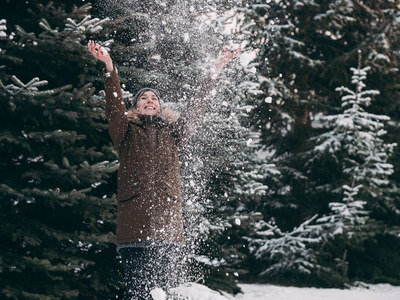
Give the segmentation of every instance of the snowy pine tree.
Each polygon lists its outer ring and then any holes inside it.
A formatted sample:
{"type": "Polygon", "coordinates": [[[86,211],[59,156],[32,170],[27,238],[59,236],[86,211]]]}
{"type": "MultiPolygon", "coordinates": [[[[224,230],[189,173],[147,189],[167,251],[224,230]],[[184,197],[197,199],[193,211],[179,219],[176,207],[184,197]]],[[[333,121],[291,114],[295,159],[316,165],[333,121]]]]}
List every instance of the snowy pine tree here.
{"type": "Polygon", "coordinates": [[[352,82],[355,86],[354,91],[344,87],[335,89],[343,94],[341,107],[342,113],[335,115],[321,116],[315,119],[314,126],[331,129],[314,138],[316,145],[313,150],[307,153],[310,178],[313,185],[310,192],[325,198],[324,204],[329,199],[330,212],[316,221],[325,229],[321,232],[324,242],[321,246],[322,250],[338,256],[334,259],[339,262],[338,270],[342,277],[343,282],[348,281],[348,257],[363,251],[365,242],[395,229],[383,219],[379,217],[381,211],[396,210],[390,189],[393,184],[390,180],[390,176],[393,172],[393,165],[388,162],[396,143],[385,143],[382,138],[385,133],[384,124],[391,119],[387,116],[369,113],[366,109],[371,103],[372,97],[380,93],[376,90],[365,90],[365,81],[370,67],[361,68],[361,51],[358,68],[350,68],[353,74],[352,82]],[[315,176],[324,165],[329,165],[331,173],[336,173],[336,181],[330,178],[329,182],[324,178],[315,176]]]}
{"type": "Polygon", "coordinates": [[[70,12],[52,3],[46,4],[21,1],[1,2],[0,11],[8,12],[7,29],[1,20],[0,61],[0,98],[2,125],[0,130],[1,166],[0,204],[1,208],[0,279],[2,283],[1,299],[75,299],[103,297],[113,297],[120,284],[117,271],[119,267],[115,262],[115,247],[113,243],[114,221],[116,212],[112,196],[116,189],[109,182],[115,175],[117,167],[116,154],[109,141],[104,110],[105,101],[102,96],[96,94],[91,82],[95,75],[89,71],[94,68],[87,52],[86,39],[98,34],[107,21],[93,18],[89,15],[90,4],[71,7],[70,12]]]}
{"type": "MultiPolygon", "coordinates": [[[[364,90],[365,86],[364,82],[366,78],[369,67],[359,68],[350,68],[353,73],[352,82],[356,87],[354,91],[344,87],[337,88],[336,90],[346,94],[342,96],[342,105],[343,113],[336,115],[321,116],[315,119],[314,126],[328,128],[332,129],[314,138],[317,145],[309,154],[310,158],[307,164],[312,165],[315,161],[319,160],[327,154],[331,155],[342,170],[343,174],[351,181],[353,177],[357,183],[363,183],[365,194],[371,199],[377,200],[369,204],[377,210],[390,206],[394,203],[388,199],[382,194],[385,186],[389,185],[389,176],[393,174],[393,165],[388,162],[396,143],[385,143],[382,137],[386,132],[384,129],[385,123],[390,120],[389,116],[373,114],[366,111],[366,108],[371,104],[372,96],[379,95],[379,91],[375,90],[364,90]]],[[[340,188],[332,186],[336,191],[340,191],[340,188]]]]}

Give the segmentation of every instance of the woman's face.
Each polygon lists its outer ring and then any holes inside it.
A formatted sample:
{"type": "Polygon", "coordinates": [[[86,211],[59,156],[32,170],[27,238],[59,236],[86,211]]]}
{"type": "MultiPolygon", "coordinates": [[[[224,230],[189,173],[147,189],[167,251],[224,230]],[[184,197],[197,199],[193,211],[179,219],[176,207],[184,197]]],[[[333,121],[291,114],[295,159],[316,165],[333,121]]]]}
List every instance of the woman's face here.
{"type": "Polygon", "coordinates": [[[159,113],[160,111],[160,104],[158,99],[156,95],[151,91],[144,91],[139,97],[136,106],[137,110],[140,115],[155,115],[159,113]]]}

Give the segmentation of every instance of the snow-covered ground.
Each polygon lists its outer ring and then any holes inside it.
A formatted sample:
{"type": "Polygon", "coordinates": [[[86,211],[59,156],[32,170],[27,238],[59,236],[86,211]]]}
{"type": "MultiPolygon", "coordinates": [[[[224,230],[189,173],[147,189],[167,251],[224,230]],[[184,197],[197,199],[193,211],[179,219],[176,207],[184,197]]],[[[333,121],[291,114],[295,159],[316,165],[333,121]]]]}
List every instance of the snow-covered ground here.
{"type": "Polygon", "coordinates": [[[240,285],[244,293],[231,299],[244,300],[266,300],[270,299],[277,300],[328,300],[332,299],[339,300],[396,300],[400,299],[400,287],[395,287],[388,284],[369,285],[369,289],[365,288],[355,288],[343,290],[341,289],[329,289],[307,288],[287,287],[283,287],[268,285],[242,284],[244,285],[240,285]]]}
{"type": "Polygon", "coordinates": [[[189,284],[177,288],[173,291],[183,297],[180,299],[197,300],[267,300],[271,299],[276,300],[328,300],[332,299],[339,300],[396,300],[400,299],[400,287],[394,286],[387,284],[368,285],[369,288],[355,288],[343,290],[339,289],[298,288],[296,287],[283,287],[271,285],[245,284],[240,285],[244,293],[234,297],[227,294],[221,295],[211,290],[204,286],[196,284],[189,284]]]}

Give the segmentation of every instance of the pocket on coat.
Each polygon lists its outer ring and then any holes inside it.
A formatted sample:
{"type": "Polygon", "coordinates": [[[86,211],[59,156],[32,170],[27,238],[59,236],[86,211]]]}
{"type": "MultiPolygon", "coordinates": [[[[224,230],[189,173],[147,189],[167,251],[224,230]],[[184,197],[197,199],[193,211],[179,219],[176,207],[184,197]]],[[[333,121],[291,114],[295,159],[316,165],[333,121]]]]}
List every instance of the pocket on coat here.
{"type": "Polygon", "coordinates": [[[141,192],[141,187],[140,182],[135,182],[131,184],[118,189],[117,197],[117,201],[119,202],[129,200],[129,199],[139,195],[141,192]]]}

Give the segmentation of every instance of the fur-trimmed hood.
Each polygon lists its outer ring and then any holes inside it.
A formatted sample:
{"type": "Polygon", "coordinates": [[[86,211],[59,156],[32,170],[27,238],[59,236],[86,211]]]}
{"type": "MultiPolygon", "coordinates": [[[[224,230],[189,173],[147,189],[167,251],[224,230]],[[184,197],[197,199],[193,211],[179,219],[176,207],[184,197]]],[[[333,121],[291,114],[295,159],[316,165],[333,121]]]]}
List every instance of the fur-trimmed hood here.
{"type": "MultiPolygon", "coordinates": [[[[165,125],[168,125],[177,121],[179,117],[179,113],[169,108],[166,108],[162,110],[160,114],[156,115],[165,125]]],[[[129,110],[127,116],[129,121],[137,124],[141,124],[143,123],[141,119],[137,109],[135,108],[129,110]]]]}

